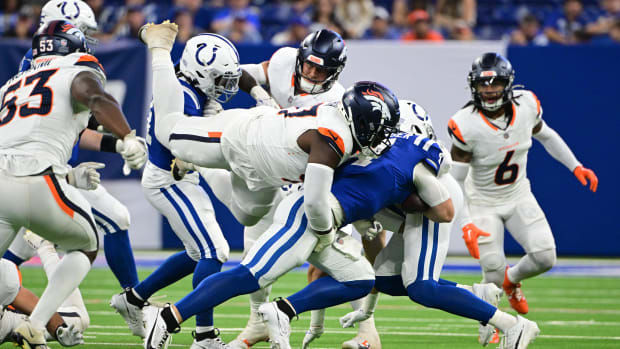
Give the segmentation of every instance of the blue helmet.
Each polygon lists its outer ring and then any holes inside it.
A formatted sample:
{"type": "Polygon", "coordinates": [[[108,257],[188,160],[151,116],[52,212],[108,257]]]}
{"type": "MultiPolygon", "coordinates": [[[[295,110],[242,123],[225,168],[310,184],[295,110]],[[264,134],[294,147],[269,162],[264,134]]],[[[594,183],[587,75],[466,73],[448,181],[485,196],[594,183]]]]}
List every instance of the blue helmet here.
{"type": "Polygon", "coordinates": [[[71,53],[78,52],[90,53],[90,49],[86,40],[84,33],[68,21],[62,20],[55,20],[48,23],[37,32],[32,41],[32,48],[33,58],[48,55],[67,55],[71,53]]]}
{"type": "Polygon", "coordinates": [[[388,139],[392,133],[397,132],[397,125],[400,118],[400,112],[398,100],[391,90],[379,83],[367,81],[362,81],[356,83],[344,92],[342,103],[345,110],[345,115],[349,123],[356,147],[363,152],[369,151],[373,154],[378,155],[374,148],[381,144],[389,145],[388,139]]]}
{"type": "Polygon", "coordinates": [[[347,58],[345,42],[339,34],[330,30],[324,29],[311,33],[303,40],[299,48],[295,68],[295,83],[298,88],[305,93],[314,94],[320,93],[329,90],[337,80],[340,73],[343,69],[347,58]],[[327,78],[323,81],[313,81],[306,78],[302,78],[302,69],[304,61],[327,71],[327,78]]]}
{"type": "Polygon", "coordinates": [[[479,57],[472,63],[472,67],[468,75],[468,83],[471,91],[473,103],[476,107],[490,111],[494,111],[509,103],[512,99],[512,91],[515,72],[510,62],[500,54],[491,52],[492,53],[486,53],[479,57]],[[486,102],[481,96],[477,88],[479,84],[490,84],[495,81],[503,81],[504,87],[501,97],[492,103],[486,102]]]}

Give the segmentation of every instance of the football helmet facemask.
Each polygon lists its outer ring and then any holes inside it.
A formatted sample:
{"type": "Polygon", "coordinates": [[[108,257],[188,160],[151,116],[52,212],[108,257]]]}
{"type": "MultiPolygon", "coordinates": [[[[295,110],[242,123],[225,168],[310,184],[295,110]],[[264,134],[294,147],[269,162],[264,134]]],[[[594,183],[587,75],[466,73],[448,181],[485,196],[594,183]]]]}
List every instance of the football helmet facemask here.
{"type": "Polygon", "coordinates": [[[478,108],[489,111],[495,111],[507,104],[510,103],[513,97],[512,92],[515,73],[510,62],[504,57],[497,53],[486,53],[479,57],[472,63],[472,67],[468,75],[468,82],[472,96],[473,103],[478,108]],[[490,102],[485,100],[478,88],[480,84],[490,85],[497,81],[503,82],[503,88],[499,97],[490,102]]]}

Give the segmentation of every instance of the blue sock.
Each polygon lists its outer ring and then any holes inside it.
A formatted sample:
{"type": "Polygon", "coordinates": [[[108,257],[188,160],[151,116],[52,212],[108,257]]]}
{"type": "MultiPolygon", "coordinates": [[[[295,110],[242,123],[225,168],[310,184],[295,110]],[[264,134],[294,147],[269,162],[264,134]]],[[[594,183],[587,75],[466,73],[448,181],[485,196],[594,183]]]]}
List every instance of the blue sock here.
{"type": "Polygon", "coordinates": [[[486,324],[493,315],[497,309],[493,306],[477,297],[472,293],[464,289],[449,285],[444,285],[433,280],[424,280],[414,282],[407,287],[409,297],[415,302],[427,307],[440,309],[449,313],[476,320],[486,324]]]}
{"type": "Polygon", "coordinates": [[[184,321],[194,315],[210,310],[229,299],[239,295],[252,293],[260,288],[259,284],[249,270],[243,264],[226,271],[213,274],[205,279],[190,293],[178,302],[175,305],[184,321]]]}
{"type": "Polygon", "coordinates": [[[25,261],[13,253],[9,250],[7,250],[2,258],[9,260],[18,266],[19,266],[25,261]]]}
{"type": "Polygon", "coordinates": [[[184,250],[168,257],[154,272],[136,286],[135,285],[134,290],[144,301],[159,290],[179,280],[193,272],[197,264],[198,263],[190,258],[184,250]]]}
{"type": "MultiPolygon", "coordinates": [[[[222,264],[219,260],[210,258],[211,259],[202,259],[198,262],[193,275],[193,287],[196,288],[200,283],[204,279],[213,274],[221,271],[222,264]]],[[[212,308],[206,311],[196,314],[196,326],[213,326],[213,310],[212,308]]]]}
{"type": "Polygon", "coordinates": [[[456,288],[457,284],[456,282],[455,282],[440,278],[439,279],[438,281],[440,285],[444,285],[455,286],[456,288]]]}
{"type": "Polygon", "coordinates": [[[317,279],[303,289],[287,298],[297,314],[300,314],[308,310],[323,309],[363,297],[369,293],[372,289],[374,284],[374,280],[361,280],[345,282],[339,282],[329,276],[317,279]]]}
{"type": "Polygon", "coordinates": [[[376,276],[375,284],[374,286],[379,292],[387,294],[393,296],[407,296],[408,294],[403,284],[403,281],[401,275],[396,275],[392,276],[376,276]]]}
{"type": "Polygon", "coordinates": [[[104,251],[107,263],[121,285],[122,288],[133,287],[138,284],[139,281],[134,258],[127,230],[121,230],[116,232],[110,233],[104,235],[104,251]]]}

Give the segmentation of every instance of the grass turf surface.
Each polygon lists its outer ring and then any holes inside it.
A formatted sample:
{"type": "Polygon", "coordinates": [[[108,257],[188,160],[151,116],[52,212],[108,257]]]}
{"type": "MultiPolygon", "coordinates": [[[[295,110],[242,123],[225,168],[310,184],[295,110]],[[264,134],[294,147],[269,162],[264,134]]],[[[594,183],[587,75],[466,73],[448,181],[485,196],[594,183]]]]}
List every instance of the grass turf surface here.
{"type": "MultiPolygon", "coordinates": [[[[531,347],[538,348],[620,348],[620,279],[608,277],[554,277],[536,277],[524,282],[524,290],[530,306],[530,313],[527,317],[538,322],[542,333],[531,347]]],[[[392,297],[382,294],[375,317],[383,348],[481,348],[477,343],[477,322],[440,311],[424,308],[403,297],[392,297]]],[[[116,314],[108,305],[110,297],[121,289],[109,269],[95,268],[88,275],[80,288],[91,317],[91,326],[85,333],[86,344],[80,348],[141,348],[141,340],[131,335],[120,315],[116,314]]],[[[242,296],[230,300],[215,310],[215,321],[225,341],[231,341],[245,325],[248,317],[248,296],[242,296]]],[[[326,317],[326,333],[312,344],[311,348],[340,348],[340,344],[354,336],[357,329],[341,329],[337,319],[352,309],[346,304],[328,310],[326,317]]],[[[272,297],[288,295],[302,288],[306,279],[305,271],[296,271],[286,275],[273,285],[272,297]]],[[[157,302],[176,301],[185,295],[191,288],[191,277],[186,278],[153,296],[157,302]]],[[[47,281],[42,268],[24,267],[22,271],[25,286],[40,295],[47,281]]],[[[307,312],[292,322],[291,346],[300,349],[303,336],[309,324],[310,316],[307,312]]],[[[194,324],[192,319],[184,323],[181,333],[174,335],[171,347],[189,347],[194,324]]],[[[478,274],[445,274],[443,278],[465,284],[469,284],[481,280],[478,274]]],[[[502,309],[513,313],[504,297],[499,305],[502,309]]],[[[141,280],[150,273],[151,269],[139,269],[141,280]]],[[[268,343],[261,343],[255,348],[268,348],[268,343]]],[[[50,343],[51,348],[62,348],[56,343],[50,343]]]]}

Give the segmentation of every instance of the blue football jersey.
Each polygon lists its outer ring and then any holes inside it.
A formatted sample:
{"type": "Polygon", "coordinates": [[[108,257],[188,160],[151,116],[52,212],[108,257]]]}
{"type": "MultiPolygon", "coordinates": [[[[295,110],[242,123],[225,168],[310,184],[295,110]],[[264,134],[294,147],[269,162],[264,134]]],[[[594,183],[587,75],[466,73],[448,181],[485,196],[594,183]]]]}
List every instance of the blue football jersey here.
{"type": "MultiPolygon", "coordinates": [[[[159,142],[155,136],[155,118],[156,116],[152,104],[147,122],[148,145],[149,161],[158,167],[167,171],[171,169],[171,165],[174,158],[170,151],[159,142]]],[[[206,95],[196,89],[190,84],[183,80],[179,79],[181,85],[184,93],[184,114],[188,116],[203,116],[203,109],[208,101],[206,95]]]]}
{"type": "Polygon", "coordinates": [[[441,165],[443,158],[442,150],[436,142],[420,136],[404,134],[395,135],[392,147],[379,157],[372,159],[362,159],[354,160],[340,167],[336,171],[332,188],[332,193],[338,200],[344,211],[345,217],[343,225],[362,219],[367,219],[372,217],[380,210],[394,204],[400,204],[415,190],[413,180],[413,169],[420,162],[425,162],[437,173],[441,165]]]}

